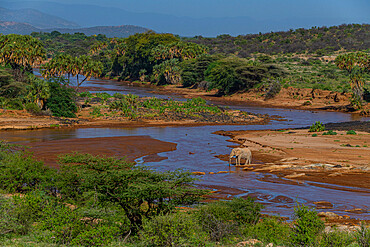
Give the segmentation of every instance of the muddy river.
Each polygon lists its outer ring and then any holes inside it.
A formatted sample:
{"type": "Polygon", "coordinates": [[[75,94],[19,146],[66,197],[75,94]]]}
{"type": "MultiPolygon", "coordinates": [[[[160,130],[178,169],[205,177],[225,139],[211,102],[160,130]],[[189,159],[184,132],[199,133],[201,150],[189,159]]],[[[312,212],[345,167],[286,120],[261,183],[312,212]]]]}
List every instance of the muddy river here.
{"type": "MultiPolygon", "coordinates": [[[[343,188],[343,186],[331,185],[327,187],[322,184],[313,182],[288,182],[283,178],[279,178],[272,174],[264,173],[247,172],[235,167],[229,168],[228,163],[215,157],[215,155],[230,153],[232,143],[228,142],[228,137],[211,134],[219,130],[252,130],[290,128],[309,126],[315,121],[320,121],[324,123],[333,122],[342,122],[356,120],[369,120],[369,118],[354,117],[350,114],[334,112],[292,110],[239,105],[233,105],[228,107],[250,112],[282,116],[282,121],[273,120],[268,125],[232,126],[228,125],[216,126],[181,127],[152,127],[130,128],[88,128],[66,129],[51,129],[28,131],[9,131],[1,133],[1,138],[16,143],[45,142],[45,141],[78,138],[112,137],[125,136],[149,136],[155,139],[178,144],[176,150],[159,154],[163,159],[155,159],[155,163],[145,156],[135,160],[140,165],[146,165],[160,171],[180,169],[184,169],[192,172],[197,171],[206,173],[197,183],[203,187],[215,190],[222,190],[218,198],[252,196],[265,205],[263,212],[290,217],[297,202],[305,203],[310,206],[314,206],[313,201],[327,201],[333,204],[333,208],[322,210],[335,212],[340,215],[348,215],[354,218],[370,220],[370,213],[357,214],[346,211],[356,208],[361,208],[370,211],[370,190],[361,188],[343,188]],[[233,173],[207,174],[210,172],[229,171],[233,173]]],[[[153,89],[132,87],[119,82],[104,80],[91,80],[83,86],[111,93],[117,92],[137,94],[141,96],[157,96],[163,98],[171,97],[177,99],[182,98],[179,96],[157,95],[153,89]]],[[[262,163],[258,160],[253,160],[253,163],[262,163]]]]}

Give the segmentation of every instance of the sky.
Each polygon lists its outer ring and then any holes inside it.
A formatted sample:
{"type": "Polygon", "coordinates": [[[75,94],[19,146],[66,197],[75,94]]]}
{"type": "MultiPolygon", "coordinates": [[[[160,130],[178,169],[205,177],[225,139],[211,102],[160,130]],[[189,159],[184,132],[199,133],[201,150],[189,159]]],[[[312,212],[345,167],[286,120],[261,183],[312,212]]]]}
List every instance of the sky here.
{"type": "MultiPolygon", "coordinates": [[[[339,16],[349,20],[369,20],[370,12],[370,0],[58,0],[49,0],[54,2],[70,4],[90,4],[109,7],[118,7],[129,11],[145,13],[146,12],[168,14],[177,16],[200,17],[228,17],[247,16],[259,20],[289,17],[308,17],[315,18],[320,16],[324,16],[330,18],[339,16]]],[[[21,0],[24,1],[33,1],[31,0],[21,0]]]]}
{"type": "Polygon", "coordinates": [[[370,0],[0,0],[0,6],[12,6],[16,8],[34,8],[46,13],[60,17],[78,24],[82,27],[101,26],[134,25],[145,27],[158,32],[167,32],[177,34],[181,36],[192,36],[199,35],[212,37],[222,34],[229,34],[235,36],[242,34],[276,31],[283,31],[300,28],[310,28],[314,26],[330,26],[355,23],[362,24],[370,24],[370,0]]]}

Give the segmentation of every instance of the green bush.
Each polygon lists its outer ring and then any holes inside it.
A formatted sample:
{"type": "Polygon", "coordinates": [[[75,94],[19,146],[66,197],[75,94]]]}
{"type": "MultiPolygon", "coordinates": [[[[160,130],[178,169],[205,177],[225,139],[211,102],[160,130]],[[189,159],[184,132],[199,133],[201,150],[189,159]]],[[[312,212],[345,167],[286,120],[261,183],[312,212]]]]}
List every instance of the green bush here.
{"type": "Polygon", "coordinates": [[[48,168],[41,162],[35,160],[30,153],[19,150],[4,143],[0,141],[0,188],[8,192],[12,193],[16,192],[18,193],[22,193],[40,188],[51,188],[51,182],[56,172],[54,169],[48,168]]]}
{"type": "Polygon", "coordinates": [[[24,108],[24,106],[21,99],[15,98],[13,99],[8,99],[6,102],[6,108],[14,110],[23,110],[24,108]]]}
{"type": "Polygon", "coordinates": [[[110,226],[104,225],[100,225],[102,226],[98,226],[86,231],[84,231],[75,237],[71,242],[72,245],[83,246],[106,246],[118,238],[120,234],[120,230],[118,226],[114,225],[110,226]]]}
{"type": "Polygon", "coordinates": [[[312,125],[310,127],[309,132],[317,132],[324,131],[325,129],[325,127],[321,122],[317,121],[312,125]]]}
{"type": "Polygon", "coordinates": [[[353,130],[349,130],[349,132],[348,130],[346,134],[349,135],[356,135],[357,133],[353,130]]]}
{"type": "Polygon", "coordinates": [[[25,109],[30,113],[35,115],[39,115],[41,112],[41,110],[39,106],[35,103],[29,103],[25,104],[25,109]]]}
{"type": "Polygon", "coordinates": [[[360,247],[370,247],[370,227],[365,225],[362,221],[360,227],[355,233],[355,236],[356,240],[360,247]]]}
{"type": "Polygon", "coordinates": [[[281,90],[281,83],[278,81],[274,81],[270,83],[268,90],[265,95],[265,99],[267,100],[268,99],[274,98],[281,90]]]}
{"type": "Polygon", "coordinates": [[[51,110],[54,116],[61,117],[68,117],[72,118],[76,117],[75,113],[77,112],[77,107],[75,103],[75,93],[74,89],[68,87],[62,84],[64,82],[56,79],[54,79],[48,83],[50,83],[50,96],[47,100],[46,107],[51,110]]]}
{"type": "Polygon", "coordinates": [[[346,247],[348,246],[355,241],[355,239],[352,234],[344,231],[331,231],[333,232],[323,233],[319,242],[319,246],[324,247],[346,247]]]}
{"type": "Polygon", "coordinates": [[[324,224],[318,216],[316,211],[304,205],[298,205],[294,208],[294,216],[295,220],[291,234],[291,241],[294,246],[307,246],[315,242],[317,238],[319,233],[324,229],[324,224]]]}
{"type": "Polygon", "coordinates": [[[6,198],[0,195],[0,239],[5,236],[18,235],[25,235],[29,233],[35,221],[37,221],[42,214],[45,204],[45,193],[40,191],[35,191],[30,193],[23,196],[16,195],[10,198],[6,198]]]}
{"type": "Polygon", "coordinates": [[[178,213],[180,212],[167,215],[161,215],[156,217],[149,220],[144,221],[142,229],[140,232],[140,238],[145,246],[205,246],[205,242],[207,241],[207,234],[203,232],[201,228],[197,223],[196,219],[191,215],[187,213],[178,213]]]}
{"type": "Polygon", "coordinates": [[[312,137],[316,137],[319,136],[315,133],[316,134],[312,134],[312,137]]]}
{"type": "Polygon", "coordinates": [[[272,243],[276,245],[283,245],[287,243],[289,239],[290,229],[289,225],[284,223],[279,220],[275,218],[265,218],[260,222],[255,225],[256,226],[248,227],[247,229],[247,233],[249,237],[257,239],[264,242],[272,243]]]}
{"type": "Polygon", "coordinates": [[[337,132],[330,130],[328,131],[323,133],[322,135],[337,135],[337,132]]]}
{"type": "Polygon", "coordinates": [[[241,198],[235,198],[231,201],[219,201],[212,203],[206,205],[199,208],[197,212],[197,216],[200,224],[204,230],[208,233],[211,239],[215,241],[219,241],[231,235],[239,234],[238,226],[249,224],[249,225],[253,225],[257,223],[260,217],[260,210],[264,207],[260,204],[254,202],[254,199],[250,198],[245,199],[241,198]]]}

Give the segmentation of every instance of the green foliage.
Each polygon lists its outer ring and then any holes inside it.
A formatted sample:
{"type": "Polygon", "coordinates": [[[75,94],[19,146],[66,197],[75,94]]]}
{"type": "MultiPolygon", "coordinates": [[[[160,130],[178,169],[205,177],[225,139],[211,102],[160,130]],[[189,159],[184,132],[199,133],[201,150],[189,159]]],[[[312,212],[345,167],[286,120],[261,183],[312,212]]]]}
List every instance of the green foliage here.
{"type": "Polygon", "coordinates": [[[254,199],[250,198],[245,199],[241,198],[235,198],[231,201],[219,201],[202,206],[199,209],[196,213],[199,223],[202,227],[204,231],[208,233],[211,240],[215,241],[219,241],[230,235],[234,235],[239,233],[238,227],[248,224],[253,225],[257,223],[260,217],[260,210],[264,207],[260,204],[254,202],[254,199]]]}
{"type": "Polygon", "coordinates": [[[312,137],[316,137],[319,136],[315,133],[316,134],[312,134],[312,137]]]}
{"type": "Polygon", "coordinates": [[[191,174],[177,171],[173,172],[158,173],[143,167],[137,167],[123,159],[109,158],[80,154],[73,154],[60,157],[60,181],[58,187],[62,195],[75,201],[83,201],[86,194],[95,193],[99,202],[105,205],[114,205],[120,208],[131,222],[131,228],[134,230],[141,226],[144,218],[151,218],[157,215],[171,212],[176,206],[180,205],[193,204],[199,200],[199,196],[206,192],[194,189],[193,184],[194,180],[191,176],[191,174]]]}
{"type": "Polygon", "coordinates": [[[216,61],[217,58],[215,56],[207,55],[203,55],[195,59],[191,59],[183,61],[181,65],[182,71],[181,69],[181,73],[182,85],[185,87],[189,87],[194,85],[205,80],[205,76],[204,74],[208,67],[211,63],[216,61]]]}
{"type": "Polygon", "coordinates": [[[247,230],[247,235],[252,238],[257,239],[264,242],[272,243],[275,245],[283,245],[288,242],[289,239],[290,229],[289,225],[281,221],[276,218],[264,218],[263,220],[259,222],[255,225],[250,227],[247,227],[246,232],[247,230]]]}
{"type": "Polygon", "coordinates": [[[101,113],[101,108],[97,106],[95,106],[92,108],[92,112],[91,110],[90,115],[94,116],[95,117],[100,117],[104,115],[102,114],[101,113]]]}
{"type": "Polygon", "coordinates": [[[31,66],[39,64],[43,61],[45,55],[45,51],[42,44],[39,40],[28,35],[8,34],[10,35],[0,35],[0,63],[11,66],[12,69],[17,71],[17,78],[21,77],[27,69],[28,71],[31,66]]]}
{"type": "Polygon", "coordinates": [[[49,81],[50,91],[50,97],[47,99],[46,106],[49,110],[50,109],[54,116],[61,117],[69,117],[73,118],[77,116],[75,114],[77,111],[77,107],[75,103],[75,91],[71,88],[69,88],[61,83],[61,79],[53,79],[49,81]]]}
{"type": "Polygon", "coordinates": [[[120,234],[120,228],[116,225],[102,225],[95,227],[87,231],[84,231],[78,235],[71,242],[72,245],[81,246],[106,246],[110,243],[117,239],[120,234]]]}
{"type": "Polygon", "coordinates": [[[234,93],[238,91],[245,91],[251,88],[256,84],[261,82],[263,78],[275,77],[282,75],[282,70],[275,66],[269,65],[260,65],[258,66],[250,65],[247,60],[234,57],[229,57],[215,62],[209,65],[207,70],[205,72],[206,80],[212,82],[211,87],[218,89],[220,94],[230,94],[234,93]]]}
{"type": "Polygon", "coordinates": [[[13,147],[3,142],[0,142],[0,189],[4,190],[11,193],[15,192],[22,193],[33,190],[37,188],[50,188],[52,179],[55,174],[55,170],[45,167],[42,162],[34,160],[31,154],[26,152],[21,151],[17,151],[17,147],[13,147]]]}
{"type": "Polygon", "coordinates": [[[312,125],[310,127],[309,132],[320,132],[325,130],[325,127],[321,122],[317,121],[312,125]]]}
{"type": "Polygon", "coordinates": [[[350,130],[345,133],[348,135],[356,135],[357,134],[354,130],[350,130]]]}
{"type": "Polygon", "coordinates": [[[294,214],[295,220],[291,235],[291,241],[294,246],[306,246],[311,244],[315,242],[318,236],[324,228],[324,224],[318,216],[316,211],[304,205],[298,205],[294,208],[294,214]]]}
{"type": "Polygon", "coordinates": [[[39,115],[41,112],[41,110],[39,106],[35,103],[29,103],[25,104],[25,109],[32,114],[37,115],[39,115]]]}
{"type": "Polygon", "coordinates": [[[152,52],[152,50],[160,45],[166,45],[178,41],[178,38],[177,38],[171,34],[158,34],[150,31],[148,32],[139,34],[139,33],[126,38],[119,41],[115,48],[115,55],[112,59],[113,62],[112,67],[117,69],[112,70],[113,75],[119,75],[123,79],[128,78],[132,80],[137,80],[140,76],[140,71],[144,69],[146,70],[148,74],[152,74],[153,68],[157,60],[152,52]]]}
{"type": "Polygon", "coordinates": [[[360,229],[359,228],[355,234],[355,237],[360,247],[369,247],[370,245],[370,227],[365,225],[363,222],[361,222],[360,229]]]}
{"type": "Polygon", "coordinates": [[[44,78],[63,77],[68,74],[68,85],[70,82],[70,77],[76,77],[77,84],[75,85],[78,89],[84,81],[88,80],[93,76],[97,77],[101,75],[103,66],[100,62],[94,61],[91,57],[84,55],[77,57],[72,57],[70,54],[62,53],[52,59],[46,63],[42,65],[42,68],[41,72],[44,78]]]}
{"type": "Polygon", "coordinates": [[[281,89],[281,85],[279,81],[272,81],[270,84],[268,89],[265,95],[265,99],[267,100],[273,98],[279,93],[281,89]]]}
{"type": "Polygon", "coordinates": [[[149,220],[145,220],[141,231],[140,232],[140,238],[145,246],[205,246],[207,239],[207,235],[205,234],[197,223],[196,219],[190,214],[186,213],[180,213],[179,212],[166,215],[160,215],[153,218],[149,220]]]}
{"type": "MultiPolygon", "coordinates": [[[[368,39],[367,34],[370,29],[370,24],[344,24],[339,26],[323,27],[313,27],[309,29],[300,28],[283,32],[271,32],[255,34],[239,35],[235,37],[227,35],[220,35],[215,38],[211,38],[199,36],[185,40],[207,46],[210,54],[221,53],[236,55],[246,58],[257,53],[262,53],[272,55],[280,53],[285,54],[298,53],[296,54],[313,53],[317,53],[326,54],[343,49],[356,51],[369,49],[366,40],[368,39]]],[[[261,57],[262,62],[266,60],[265,57],[261,57]]]]}
{"type": "Polygon", "coordinates": [[[13,235],[24,235],[28,234],[31,229],[33,224],[40,216],[44,207],[45,200],[42,198],[46,195],[42,192],[38,191],[33,192],[23,196],[14,196],[11,198],[5,198],[0,195],[0,238],[6,235],[12,234],[13,235]]]}
{"type": "Polygon", "coordinates": [[[336,231],[338,230],[327,233],[323,233],[321,238],[319,242],[319,246],[326,247],[346,247],[351,245],[355,240],[355,239],[352,234],[347,232],[340,231],[336,231]]]}
{"type": "Polygon", "coordinates": [[[323,133],[322,135],[337,135],[337,132],[330,130],[328,131],[323,133]]]}

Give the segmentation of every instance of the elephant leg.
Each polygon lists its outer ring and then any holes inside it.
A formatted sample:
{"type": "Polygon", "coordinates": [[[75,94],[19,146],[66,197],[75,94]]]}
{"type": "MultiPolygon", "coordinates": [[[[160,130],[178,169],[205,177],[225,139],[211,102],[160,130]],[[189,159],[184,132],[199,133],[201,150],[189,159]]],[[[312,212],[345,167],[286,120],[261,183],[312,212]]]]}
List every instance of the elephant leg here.
{"type": "Polygon", "coordinates": [[[238,164],[236,164],[240,166],[241,159],[241,155],[239,155],[238,158],[238,164]]]}

